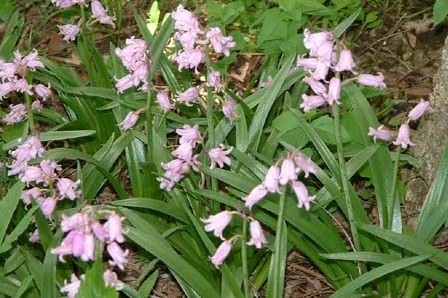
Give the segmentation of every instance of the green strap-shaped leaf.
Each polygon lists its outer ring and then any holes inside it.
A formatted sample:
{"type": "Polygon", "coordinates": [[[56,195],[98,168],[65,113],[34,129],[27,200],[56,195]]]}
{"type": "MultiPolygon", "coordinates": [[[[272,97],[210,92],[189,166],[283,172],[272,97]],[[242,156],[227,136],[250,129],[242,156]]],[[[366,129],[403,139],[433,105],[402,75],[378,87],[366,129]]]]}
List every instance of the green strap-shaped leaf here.
{"type": "Polygon", "coordinates": [[[189,263],[179,256],[166,239],[148,223],[134,212],[128,209],[120,208],[121,213],[136,227],[129,227],[127,237],[147,251],[154,255],[174,271],[191,286],[203,297],[219,297],[217,290],[217,286],[201,274],[189,263]]]}
{"type": "Polygon", "coordinates": [[[2,200],[0,200],[0,242],[2,243],[11,220],[14,213],[20,200],[21,195],[24,187],[24,184],[20,182],[16,182],[8,192],[2,200]]]}
{"type": "Polygon", "coordinates": [[[429,258],[429,256],[425,255],[423,256],[419,256],[402,259],[398,261],[392,262],[382,266],[374,269],[358,277],[351,282],[334,293],[331,297],[334,298],[344,298],[349,297],[356,292],[356,290],[373,281],[381,277],[394,272],[421,262],[429,258]]]}
{"type": "Polygon", "coordinates": [[[370,225],[360,224],[359,227],[360,229],[385,240],[404,249],[419,255],[430,255],[429,259],[436,264],[448,270],[448,254],[428,244],[413,237],[408,236],[393,232],[382,228],[376,227],[370,225]]]}

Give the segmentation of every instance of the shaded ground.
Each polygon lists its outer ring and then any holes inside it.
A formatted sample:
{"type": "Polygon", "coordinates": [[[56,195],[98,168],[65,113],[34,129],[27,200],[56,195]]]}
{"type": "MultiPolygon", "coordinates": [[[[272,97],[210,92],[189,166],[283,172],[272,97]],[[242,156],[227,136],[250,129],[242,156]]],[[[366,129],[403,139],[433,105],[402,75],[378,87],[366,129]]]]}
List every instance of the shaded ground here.
{"type": "MultiPolygon", "coordinates": [[[[394,5],[392,1],[378,1],[390,4],[380,8],[367,8],[378,11],[384,22],[381,27],[360,33],[355,28],[353,34],[359,36],[354,42],[356,56],[361,58],[357,61],[360,68],[366,72],[382,71],[391,92],[384,99],[375,104],[380,113],[381,121],[388,126],[393,127],[398,126],[403,115],[422,98],[426,99],[432,90],[432,79],[437,70],[442,46],[448,31],[446,26],[432,28],[431,15],[424,12],[434,1],[407,0],[400,5],[394,5]]],[[[76,66],[80,66],[80,59],[72,50],[72,46],[62,41],[55,26],[64,23],[60,18],[53,19],[44,27],[39,26],[44,20],[41,8],[34,6],[26,10],[27,25],[24,36],[31,31],[35,34],[36,48],[40,51],[48,54],[49,58],[76,66]]],[[[288,259],[286,287],[285,292],[286,297],[328,297],[334,291],[321,273],[298,252],[293,252],[288,259]]],[[[128,36],[137,35],[137,29],[133,16],[134,12],[146,13],[148,1],[135,0],[125,7],[123,27],[116,32],[103,27],[96,34],[98,45],[107,53],[109,41],[115,42],[128,36]]],[[[254,72],[263,58],[256,53],[252,55],[245,54],[241,56],[231,76],[236,86],[243,86],[254,72]]],[[[182,292],[169,274],[163,273],[159,279],[154,293],[155,297],[182,297],[182,292]]],[[[417,213],[418,200],[422,199],[418,197],[404,207],[404,216],[410,226],[417,213]]],[[[406,181],[425,192],[424,183],[416,182],[419,178],[415,171],[407,171],[403,177],[406,181]]],[[[447,247],[447,241],[438,242],[439,247],[447,247]]],[[[25,40],[21,47],[26,48],[25,40]]],[[[136,275],[134,271],[129,275],[136,275]]]]}

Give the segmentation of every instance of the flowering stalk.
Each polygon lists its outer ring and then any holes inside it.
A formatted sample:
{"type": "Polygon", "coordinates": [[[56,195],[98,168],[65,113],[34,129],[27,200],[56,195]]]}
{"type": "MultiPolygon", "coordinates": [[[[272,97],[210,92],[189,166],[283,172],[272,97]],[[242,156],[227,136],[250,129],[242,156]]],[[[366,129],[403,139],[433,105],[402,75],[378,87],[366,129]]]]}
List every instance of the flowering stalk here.
{"type": "Polygon", "coordinates": [[[360,242],[357,228],[355,222],[354,214],[351,200],[349,192],[349,187],[347,179],[345,160],[344,161],[343,150],[342,138],[341,129],[340,116],[339,105],[335,104],[337,105],[333,105],[333,113],[335,120],[335,133],[337,149],[337,153],[338,157],[342,182],[342,186],[345,199],[350,228],[351,229],[355,251],[361,250],[360,242]]]}
{"type": "MultiPolygon", "coordinates": [[[[241,246],[242,266],[243,273],[244,293],[245,297],[247,298],[251,297],[250,293],[249,284],[248,262],[247,259],[247,246],[243,243],[241,246]]],[[[244,243],[247,240],[247,230],[248,224],[247,220],[243,220],[243,226],[242,237],[244,243]]]]}
{"type": "MultiPolygon", "coordinates": [[[[282,234],[287,232],[287,230],[283,231],[286,227],[284,219],[284,214],[286,198],[286,195],[288,188],[285,186],[280,196],[279,205],[277,224],[276,231],[275,243],[274,244],[273,265],[278,267],[275,271],[279,274],[274,278],[281,278],[283,281],[285,267],[283,263],[287,260],[282,260],[281,257],[282,255],[280,251],[282,248],[282,234]]],[[[283,289],[268,289],[271,293],[275,293],[279,294],[282,293],[283,289]]],[[[279,285],[276,281],[273,285],[279,285]]]]}
{"type": "MultiPolygon", "coordinates": [[[[211,149],[215,147],[215,140],[214,127],[213,114],[214,102],[210,86],[206,86],[207,94],[207,112],[206,117],[207,115],[208,132],[209,148],[206,149],[211,149]]],[[[206,63],[208,71],[207,72],[207,82],[210,75],[211,71],[209,52],[208,48],[206,51],[206,63]]],[[[216,179],[217,178],[211,177],[211,182],[212,190],[217,191],[218,189],[218,183],[216,179]]]]}
{"type": "Polygon", "coordinates": [[[147,85],[148,83],[148,88],[146,106],[146,119],[147,141],[147,161],[151,161],[152,159],[152,149],[153,151],[152,142],[153,120],[152,107],[153,103],[152,88],[152,79],[148,74],[147,85]]]}
{"type": "Polygon", "coordinates": [[[25,99],[28,112],[27,117],[29,126],[29,130],[32,135],[35,131],[34,119],[34,115],[32,109],[32,100],[31,96],[27,93],[25,93],[25,99]]]}

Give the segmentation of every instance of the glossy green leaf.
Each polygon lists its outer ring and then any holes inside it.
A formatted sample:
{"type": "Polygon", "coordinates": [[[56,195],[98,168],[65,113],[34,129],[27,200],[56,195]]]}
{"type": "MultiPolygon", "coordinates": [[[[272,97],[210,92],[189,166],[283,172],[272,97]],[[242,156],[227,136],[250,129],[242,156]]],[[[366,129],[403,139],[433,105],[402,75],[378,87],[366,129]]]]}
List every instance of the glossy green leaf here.
{"type": "Polygon", "coordinates": [[[82,281],[77,294],[76,297],[81,298],[102,297],[113,298],[118,297],[118,293],[115,289],[110,287],[106,287],[103,277],[103,272],[104,272],[102,263],[100,259],[97,259],[93,264],[91,268],[86,271],[86,275],[84,280],[82,281]]]}
{"type": "Polygon", "coordinates": [[[194,288],[198,293],[204,297],[219,297],[215,284],[210,283],[210,281],[200,273],[173,249],[171,245],[147,222],[135,213],[127,209],[124,208],[120,209],[123,214],[136,228],[129,227],[127,236],[135,243],[162,261],[194,288]]]}
{"type": "MultiPolygon", "coordinates": [[[[50,131],[44,132],[39,135],[41,141],[44,142],[50,141],[65,140],[85,137],[94,135],[96,132],[93,130],[77,130],[73,131],[50,131]]],[[[19,140],[14,140],[3,145],[3,150],[9,150],[16,147],[20,144],[19,140]]]]}
{"type": "Polygon", "coordinates": [[[276,237],[279,237],[279,240],[276,239],[276,243],[274,252],[271,258],[268,281],[267,286],[267,297],[283,297],[284,285],[285,272],[286,268],[287,250],[287,230],[286,223],[283,221],[281,231],[276,231],[276,237]]]}
{"type": "Polygon", "coordinates": [[[351,282],[334,293],[331,297],[334,298],[344,298],[349,297],[353,294],[355,294],[357,290],[365,285],[378,279],[386,275],[394,272],[408,267],[416,264],[428,259],[429,256],[425,255],[421,256],[411,257],[392,262],[374,269],[363,274],[355,279],[351,282]]]}
{"type": "Polygon", "coordinates": [[[267,117],[274,103],[278,98],[279,93],[284,82],[295,58],[292,54],[285,62],[280,70],[275,77],[271,85],[268,89],[266,93],[263,97],[263,101],[259,104],[257,108],[248,130],[249,132],[249,137],[246,142],[241,145],[241,151],[245,152],[248,147],[252,146],[257,149],[267,117]]]}
{"type": "Polygon", "coordinates": [[[412,237],[396,233],[388,230],[373,226],[369,225],[360,225],[359,228],[364,231],[368,233],[381,238],[406,250],[414,253],[420,255],[428,255],[430,260],[436,264],[448,270],[448,253],[442,251],[422,241],[412,237]]]}
{"type": "Polygon", "coordinates": [[[185,223],[189,222],[188,218],[181,209],[174,205],[160,200],[155,199],[143,198],[129,198],[129,199],[113,201],[112,204],[118,206],[140,208],[154,210],[177,219],[185,223]]]}
{"type": "Polygon", "coordinates": [[[335,29],[335,33],[334,33],[336,38],[340,38],[345,32],[353,23],[358,17],[362,10],[363,9],[359,8],[346,19],[339,24],[335,29]]]}
{"type": "MultiPolygon", "coordinates": [[[[396,261],[397,260],[397,256],[379,253],[367,252],[351,252],[347,253],[323,254],[320,255],[324,258],[335,260],[342,260],[362,262],[371,262],[385,264],[396,261]]],[[[442,271],[430,266],[421,264],[418,264],[405,268],[409,271],[430,279],[437,282],[448,286],[448,274],[442,271]]]]}
{"type": "Polygon", "coordinates": [[[8,227],[19,202],[24,186],[23,182],[16,182],[8,191],[6,195],[0,200],[0,241],[2,244],[8,227]]]}
{"type": "Polygon", "coordinates": [[[18,238],[21,235],[26,231],[34,219],[34,214],[39,208],[39,206],[35,205],[37,206],[32,207],[27,213],[14,228],[11,233],[6,236],[0,247],[0,253],[2,253],[12,248],[12,243],[14,243],[18,238]]]}
{"type": "Polygon", "coordinates": [[[92,157],[80,151],[74,149],[64,148],[57,148],[49,150],[44,153],[45,158],[52,159],[63,159],[63,158],[67,159],[78,160],[77,159],[86,161],[94,165],[108,180],[117,193],[121,200],[122,199],[126,198],[127,194],[121,185],[117,178],[116,178],[106,169],[103,166],[99,161],[92,157]]]}
{"type": "Polygon", "coordinates": [[[426,197],[418,220],[418,224],[415,233],[416,238],[426,242],[430,241],[436,234],[447,220],[448,205],[448,201],[446,200],[448,191],[448,142],[439,162],[435,178],[426,197]]]}

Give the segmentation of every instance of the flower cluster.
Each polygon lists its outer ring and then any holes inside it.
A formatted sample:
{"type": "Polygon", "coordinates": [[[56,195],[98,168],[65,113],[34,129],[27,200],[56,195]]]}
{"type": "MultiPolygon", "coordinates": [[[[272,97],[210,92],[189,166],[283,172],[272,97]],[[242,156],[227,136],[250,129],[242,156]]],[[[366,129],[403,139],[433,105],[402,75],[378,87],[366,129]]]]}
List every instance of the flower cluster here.
{"type": "MultiPolygon", "coordinates": [[[[339,100],[341,95],[341,87],[343,83],[340,77],[342,72],[350,72],[354,73],[355,64],[350,50],[346,49],[345,45],[341,43],[338,45],[343,48],[339,53],[334,41],[333,36],[330,32],[325,32],[311,33],[307,28],[304,32],[304,45],[309,51],[309,57],[305,58],[300,56],[297,60],[297,66],[302,68],[310,73],[310,76],[302,79],[311,89],[315,93],[312,95],[302,94],[303,101],[300,106],[305,112],[322,106],[326,104],[330,105],[339,104],[339,100]]],[[[377,75],[361,74],[356,77],[357,82],[362,85],[383,88],[385,87],[383,74],[379,73],[377,75]]]]}
{"type": "MultiPolygon", "coordinates": [[[[34,71],[38,68],[44,68],[44,64],[40,61],[36,50],[23,57],[22,54],[16,51],[12,62],[6,62],[0,59],[0,99],[2,99],[12,93],[12,92],[25,93],[29,95],[36,95],[37,99],[32,104],[31,108],[38,110],[42,109],[42,104],[40,100],[46,101],[51,94],[50,85],[46,86],[42,84],[31,85],[27,80],[26,76],[29,71],[34,71]]],[[[8,125],[18,123],[26,119],[28,112],[27,106],[21,103],[20,104],[10,105],[10,112],[2,118],[2,121],[8,125]]]]}
{"type": "Polygon", "coordinates": [[[226,56],[230,56],[230,48],[234,47],[235,43],[231,36],[224,36],[220,28],[218,27],[209,28],[203,36],[204,32],[200,27],[197,17],[191,12],[187,10],[180,4],[172,14],[172,17],[175,21],[174,27],[176,31],[174,38],[179,42],[182,47],[182,49],[176,53],[174,60],[177,62],[179,70],[185,69],[194,69],[197,74],[199,65],[205,61],[205,50],[204,45],[211,45],[215,53],[223,54],[226,56]]]}
{"type": "MultiPolygon", "coordinates": [[[[410,141],[410,132],[409,123],[412,121],[416,121],[422,117],[424,113],[428,110],[429,106],[429,102],[421,99],[419,103],[410,111],[404,122],[400,127],[395,141],[392,143],[397,146],[401,146],[402,149],[406,149],[410,146],[416,145],[410,141]]],[[[392,133],[382,125],[376,128],[369,127],[368,135],[373,137],[375,143],[377,139],[380,139],[389,142],[393,139],[392,133]]]]}
{"type": "MultiPolygon", "coordinates": [[[[103,224],[95,219],[95,214],[90,208],[86,207],[83,211],[74,214],[70,216],[62,215],[61,226],[61,230],[67,234],[59,246],[52,249],[51,252],[58,255],[61,262],[65,262],[64,257],[69,255],[79,258],[85,262],[95,260],[95,243],[101,243],[101,247],[105,246],[110,259],[109,264],[123,270],[128,261],[127,258],[129,251],[121,248],[119,244],[124,242],[124,231],[122,225],[124,218],[119,216],[114,212],[108,212],[108,220],[103,224]]],[[[115,272],[108,269],[104,273],[104,278],[106,285],[114,287],[118,290],[123,289],[123,283],[119,281],[115,272]]],[[[73,274],[71,283],[65,285],[60,292],[73,293],[73,298],[79,289],[80,281],[73,274]]]]}
{"type": "Polygon", "coordinates": [[[127,39],[126,40],[126,45],[123,49],[117,48],[116,51],[117,56],[121,59],[122,63],[129,72],[130,73],[122,78],[117,80],[115,87],[116,87],[119,93],[130,88],[139,86],[140,84],[144,84],[139,88],[147,93],[148,89],[147,81],[148,69],[148,63],[147,58],[148,44],[143,40],[132,37],[127,39]]]}
{"type": "Polygon", "coordinates": [[[205,223],[205,230],[208,232],[213,232],[216,237],[218,237],[223,241],[218,248],[215,253],[210,259],[213,265],[217,268],[224,262],[231,250],[234,241],[240,237],[238,236],[234,236],[229,239],[223,238],[223,232],[225,228],[229,225],[232,219],[234,214],[238,214],[245,220],[249,220],[250,222],[249,226],[250,236],[251,236],[250,241],[245,245],[254,246],[258,249],[262,248],[267,242],[265,237],[261,226],[259,222],[251,217],[247,218],[242,214],[235,211],[223,211],[219,213],[214,215],[210,215],[207,219],[202,219],[203,223],[205,223]]]}
{"type": "MultiPolygon", "coordinates": [[[[294,192],[298,200],[298,208],[304,207],[307,211],[310,209],[310,204],[315,198],[315,196],[310,196],[304,183],[299,181],[297,177],[299,173],[303,172],[305,178],[316,172],[311,159],[296,151],[296,153],[290,154],[281,162],[281,166],[274,165],[269,168],[263,182],[252,189],[248,195],[242,198],[245,202],[245,206],[250,210],[269,193],[274,193],[279,194],[287,190],[281,188],[289,184],[294,192]]],[[[211,262],[218,268],[224,262],[231,250],[233,242],[238,236],[227,239],[223,237],[223,231],[230,223],[234,214],[239,214],[245,220],[245,216],[235,211],[223,211],[217,214],[209,216],[209,218],[201,220],[206,224],[205,229],[208,232],[213,231],[214,235],[222,239],[223,241],[215,253],[211,258],[211,262]]],[[[252,245],[259,249],[267,243],[260,223],[251,217],[249,217],[250,222],[249,229],[251,238],[247,245],[252,245]]]]}
{"type": "Polygon", "coordinates": [[[245,206],[249,209],[251,209],[269,193],[274,193],[281,194],[281,187],[289,184],[294,192],[298,200],[298,207],[300,208],[304,207],[308,211],[310,208],[310,204],[315,198],[315,196],[310,196],[306,187],[305,184],[297,179],[298,174],[302,172],[304,173],[304,177],[307,178],[310,173],[315,174],[315,169],[312,163],[311,159],[299,152],[288,155],[281,163],[281,166],[275,165],[271,166],[268,171],[263,182],[255,187],[248,195],[242,198],[245,202],[245,206]]]}
{"type": "Polygon", "coordinates": [[[57,201],[65,199],[74,200],[80,197],[81,193],[79,189],[79,181],[75,182],[68,178],[58,178],[57,172],[61,171],[61,166],[54,161],[50,160],[41,160],[39,164],[29,164],[36,159],[43,157],[44,149],[38,137],[32,136],[22,143],[14,150],[9,152],[13,159],[12,163],[7,166],[10,168],[8,175],[17,175],[22,182],[26,183],[29,188],[23,191],[21,198],[26,207],[31,204],[33,199],[38,204],[42,212],[47,218],[51,217],[56,207],[57,201]]]}
{"type": "Polygon", "coordinates": [[[163,176],[156,179],[160,182],[160,188],[170,191],[185,175],[189,173],[191,167],[195,172],[199,172],[199,154],[194,155],[195,145],[202,142],[202,138],[200,134],[198,125],[192,126],[185,124],[182,128],[176,129],[176,133],[180,136],[179,141],[179,147],[171,154],[176,158],[167,163],[162,163],[161,165],[165,172],[163,176]]]}
{"type": "MultiPolygon", "coordinates": [[[[91,14],[94,22],[98,22],[102,24],[109,25],[115,28],[115,18],[108,15],[107,11],[99,0],[93,0],[90,2],[91,14]]],[[[75,40],[79,34],[80,30],[81,20],[76,24],[70,24],[62,25],[58,26],[60,30],[60,34],[63,35],[63,40],[67,42],[75,40]]],[[[87,5],[87,0],[52,0],[52,2],[56,7],[63,8],[68,8],[75,5],[87,5]]]]}

